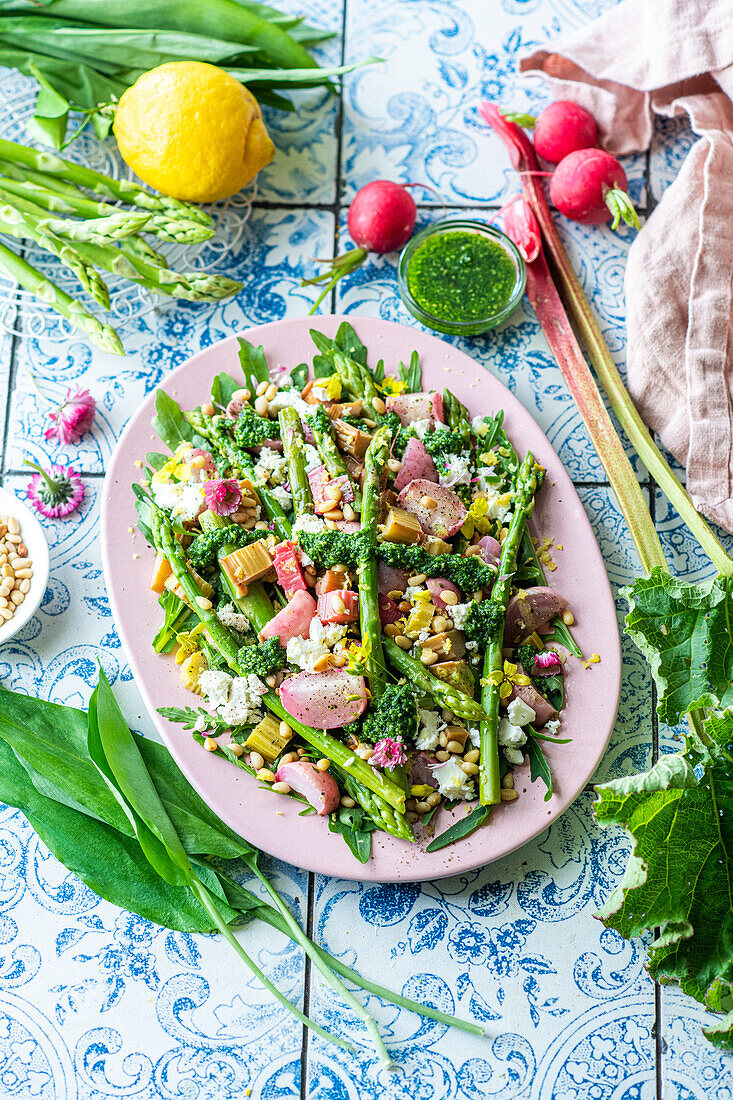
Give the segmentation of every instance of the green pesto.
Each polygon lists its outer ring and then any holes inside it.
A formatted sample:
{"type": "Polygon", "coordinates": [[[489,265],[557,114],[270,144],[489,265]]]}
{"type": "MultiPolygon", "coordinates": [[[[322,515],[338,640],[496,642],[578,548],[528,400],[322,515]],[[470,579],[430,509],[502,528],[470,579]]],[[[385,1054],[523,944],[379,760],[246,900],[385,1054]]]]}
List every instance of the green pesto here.
{"type": "Polygon", "coordinates": [[[243,675],[253,674],[262,678],[282,670],[286,663],[286,651],[280,642],[278,638],[271,638],[255,646],[245,646],[240,649],[238,655],[239,672],[243,675]]]}
{"type": "Polygon", "coordinates": [[[235,424],[234,433],[235,439],[239,447],[250,448],[263,444],[266,440],[280,439],[279,421],[260,416],[248,407],[244,405],[235,424]]]}
{"type": "Polygon", "coordinates": [[[218,552],[229,545],[233,550],[241,548],[268,536],[270,532],[261,530],[249,531],[237,524],[231,524],[221,527],[214,528],[201,534],[196,537],[186,552],[186,557],[193,567],[199,572],[203,569],[214,564],[218,552]]]}
{"type": "Polygon", "coordinates": [[[492,600],[485,600],[477,603],[472,603],[468,613],[464,627],[464,631],[467,639],[478,642],[483,651],[488,641],[499,627],[499,625],[504,623],[505,615],[504,607],[492,600]]]}
{"type": "MultiPolygon", "coordinates": [[[[422,441],[428,453],[435,458],[440,458],[450,454],[461,454],[466,449],[467,445],[461,432],[457,431],[439,429],[426,432],[422,441]]],[[[417,438],[417,433],[412,425],[407,425],[399,429],[391,452],[398,458],[402,458],[407,444],[411,438],[417,438]]]]}
{"type": "Polygon", "coordinates": [[[421,547],[387,542],[378,543],[377,550],[378,557],[387,564],[396,568],[405,568],[414,572],[423,573],[428,577],[441,577],[453,582],[465,593],[489,586],[495,577],[494,571],[476,556],[464,557],[457,555],[431,555],[421,547]]]}
{"type": "Polygon", "coordinates": [[[298,537],[299,546],[311,560],[321,567],[330,568],[340,563],[354,567],[370,555],[371,545],[368,530],[360,531],[353,534],[329,530],[313,533],[301,532],[298,537]]]}
{"type": "Polygon", "coordinates": [[[410,259],[407,275],[407,284],[414,301],[427,313],[447,321],[464,322],[476,321],[491,317],[502,310],[510,299],[516,280],[516,272],[513,262],[501,245],[484,235],[463,230],[456,230],[436,234],[427,238],[419,245],[410,259]]]}

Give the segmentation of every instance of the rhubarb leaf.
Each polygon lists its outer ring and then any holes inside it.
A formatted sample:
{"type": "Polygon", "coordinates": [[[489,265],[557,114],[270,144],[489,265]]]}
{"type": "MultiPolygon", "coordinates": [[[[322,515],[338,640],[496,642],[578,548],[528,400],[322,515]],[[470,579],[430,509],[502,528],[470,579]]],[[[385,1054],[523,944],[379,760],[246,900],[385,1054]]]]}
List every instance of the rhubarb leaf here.
{"type": "MultiPolygon", "coordinates": [[[[598,786],[594,809],[599,825],[619,824],[628,830],[634,843],[624,879],[599,914],[606,925],[628,938],[659,928],[657,936],[649,948],[649,971],[655,979],[678,982],[683,991],[715,1011],[733,1010],[733,808],[733,711],[709,717],[699,736],[688,740],[683,752],[664,756],[650,771],[598,786]]],[[[733,1049],[733,1014],[705,1034],[715,1045],[733,1049]]]]}
{"type": "Polygon", "coordinates": [[[733,580],[720,576],[699,584],[684,582],[655,567],[648,578],[638,579],[632,587],[623,590],[630,607],[626,620],[626,630],[649,662],[659,694],[658,714],[664,722],[674,726],[682,715],[693,709],[730,705],[733,701],[733,580]]]}

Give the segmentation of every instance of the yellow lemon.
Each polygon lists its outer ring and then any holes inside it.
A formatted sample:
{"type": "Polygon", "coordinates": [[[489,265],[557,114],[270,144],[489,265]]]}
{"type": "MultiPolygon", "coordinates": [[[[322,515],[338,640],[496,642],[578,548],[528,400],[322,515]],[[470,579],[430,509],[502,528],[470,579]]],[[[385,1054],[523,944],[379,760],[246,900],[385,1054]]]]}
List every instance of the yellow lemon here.
{"type": "Polygon", "coordinates": [[[259,105],[251,93],[223,69],[198,61],[182,61],[164,64],[144,74],[121,96],[114,122],[114,132],[123,159],[143,181],[160,192],[179,199],[197,202],[218,201],[236,193],[272,160],[275,149],[263,122],[259,105]]]}

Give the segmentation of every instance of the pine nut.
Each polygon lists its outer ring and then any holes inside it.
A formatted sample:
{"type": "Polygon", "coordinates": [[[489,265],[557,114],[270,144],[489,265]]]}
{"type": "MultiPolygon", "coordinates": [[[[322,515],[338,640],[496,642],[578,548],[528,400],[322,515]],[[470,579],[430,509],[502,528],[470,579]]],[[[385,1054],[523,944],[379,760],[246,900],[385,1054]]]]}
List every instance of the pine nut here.
{"type": "Polygon", "coordinates": [[[28,552],[27,548],[24,543],[20,543],[16,545],[17,553],[22,557],[27,557],[28,552]]]}
{"type": "Polygon", "coordinates": [[[420,573],[413,576],[408,579],[408,585],[411,587],[418,587],[423,584],[427,579],[425,574],[420,573]]]}
{"type": "Polygon", "coordinates": [[[439,762],[444,762],[450,759],[450,755],[446,750],[441,749],[435,753],[435,757],[439,762]]]}
{"type": "Polygon", "coordinates": [[[466,548],[464,552],[464,556],[480,556],[482,553],[482,548],[477,545],[471,545],[466,548]]]}
{"type": "Polygon", "coordinates": [[[6,621],[12,618],[14,614],[15,609],[4,608],[0,607],[0,617],[6,621]]]}
{"type": "Polygon", "coordinates": [[[342,796],[340,802],[341,806],[348,809],[353,808],[356,804],[354,799],[348,796],[342,796]]]}
{"type": "Polygon", "coordinates": [[[331,663],[336,667],[344,667],[348,662],[348,658],[343,654],[338,654],[331,657],[331,663]]]}
{"type": "Polygon", "coordinates": [[[11,602],[17,607],[23,603],[25,599],[25,594],[19,591],[13,591],[10,596],[11,602]]]}
{"type": "Polygon", "coordinates": [[[258,385],[256,391],[256,396],[259,397],[265,394],[268,388],[269,384],[267,380],[262,380],[258,385]]]}
{"type": "Polygon", "coordinates": [[[421,663],[427,666],[430,666],[436,663],[438,659],[438,655],[434,650],[428,649],[423,649],[420,657],[421,663]]]}
{"type": "Polygon", "coordinates": [[[341,499],[342,495],[341,488],[337,485],[327,485],[325,491],[326,498],[337,501],[341,499]]]}
{"type": "Polygon", "coordinates": [[[449,737],[445,730],[439,734],[439,743],[441,748],[446,749],[448,745],[449,737]]]}
{"type": "Polygon", "coordinates": [[[250,389],[243,388],[235,391],[232,395],[232,400],[236,402],[246,402],[250,400],[251,394],[250,389]]]}
{"type": "Polygon", "coordinates": [[[387,464],[388,468],[391,472],[396,473],[400,470],[402,466],[402,462],[400,460],[393,458],[389,458],[387,464]]]}
{"type": "Polygon", "coordinates": [[[518,792],[515,790],[501,789],[501,801],[505,802],[516,800],[518,797],[518,792]]]}
{"type": "Polygon", "coordinates": [[[432,497],[426,494],[421,497],[420,503],[423,507],[429,510],[434,510],[437,506],[437,501],[432,497]]]}
{"type": "Polygon", "coordinates": [[[479,770],[479,766],[475,763],[470,763],[464,762],[460,765],[465,774],[470,775],[474,775],[478,774],[479,770]]]}
{"type": "Polygon", "coordinates": [[[326,772],[330,767],[331,761],[327,758],[322,758],[316,762],[316,768],[320,771],[326,772]]]}
{"type": "Polygon", "coordinates": [[[256,398],[254,405],[255,412],[261,416],[266,416],[269,409],[269,403],[266,397],[262,396],[256,398]]]}
{"type": "Polygon", "coordinates": [[[208,417],[213,416],[215,411],[214,406],[210,403],[204,403],[201,407],[201,411],[203,415],[208,417]]]}
{"type": "Polygon", "coordinates": [[[257,777],[260,781],[268,783],[274,783],[276,778],[274,774],[270,769],[264,768],[260,768],[257,772],[257,777]]]}
{"type": "Polygon", "coordinates": [[[280,760],[280,765],[282,765],[293,762],[297,761],[298,757],[298,752],[291,752],[282,756],[280,760]]]}
{"type": "Polygon", "coordinates": [[[344,518],[343,513],[340,509],[336,508],[331,508],[328,512],[324,513],[324,519],[334,523],[343,519],[344,518]]]}
{"type": "Polygon", "coordinates": [[[203,469],[206,464],[206,460],[204,456],[196,456],[191,460],[189,464],[192,469],[203,469]]]}
{"type": "Polygon", "coordinates": [[[375,396],[372,400],[371,403],[374,410],[376,412],[380,415],[384,415],[386,412],[386,405],[384,401],[380,398],[375,396]]]}
{"type": "Polygon", "coordinates": [[[207,751],[212,752],[217,751],[217,744],[215,740],[207,736],[204,741],[204,747],[207,751]]]}
{"type": "Polygon", "coordinates": [[[249,765],[256,771],[261,770],[264,766],[264,759],[261,754],[255,751],[249,753],[249,765]]]}
{"type": "Polygon", "coordinates": [[[254,526],[254,530],[268,530],[268,523],[265,521],[257,521],[254,526]]]}
{"type": "Polygon", "coordinates": [[[420,815],[429,812],[431,807],[427,801],[418,801],[416,804],[416,812],[420,815]]]}
{"type": "Polygon", "coordinates": [[[291,792],[291,788],[289,784],[282,781],[278,781],[273,784],[272,789],[275,793],[286,795],[291,792]]]}
{"type": "Polygon", "coordinates": [[[203,596],[197,596],[195,601],[198,607],[203,610],[209,610],[213,607],[212,601],[207,598],[203,596]]]}
{"type": "Polygon", "coordinates": [[[7,529],[10,534],[15,535],[20,535],[20,526],[18,520],[14,517],[9,517],[7,521],[7,529]]]}
{"type": "Polygon", "coordinates": [[[574,624],[575,620],[572,611],[566,608],[562,614],[562,618],[565,625],[570,626],[574,624]]]}
{"type": "Polygon", "coordinates": [[[455,592],[449,591],[443,591],[441,594],[442,603],[452,606],[456,605],[459,601],[459,597],[455,592]]]}
{"type": "Polygon", "coordinates": [[[22,592],[27,594],[30,590],[30,579],[25,579],[20,582],[19,589],[22,592]]]}
{"type": "Polygon", "coordinates": [[[6,537],[6,541],[11,544],[16,545],[21,542],[21,538],[20,534],[11,534],[9,533],[6,537]]]}
{"type": "Polygon", "coordinates": [[[334,596],[331,601],[333,610],[338,613],[342,613],[346,610],[346,606],[342,598],[338,596],[334,596]]]}
{"type": "Polygon", "coordinates": [[[461,754],[463,749],[462,743],[453,740],[449,741],[446,747],[449,752],[455,754],[461,754]]]}
{"type": "Polygon", "coordinates": [[[389,638],[395,639],[399,633],[399,629],[395,623],[389,623],[384,628],[384,632],[389,638]]]}
{"type": "Polygon", "coordinates": [[[277,679],[275,674],[271,674],[265,678],[265,682],[268,687],[272,688],[276,687],[277,679]]]}
{"type": "Polygon", "coordinates": [[[343,517],[347,522],[353,522],[356,518],[356,513],[352,507],[348,504],[344,504],[342,507],[343,517]]]}
{"type": "Polygon", "coordinates": [[[330,654],[324,654],[315,661],[313,665],[313,670],[316,672],[322,672],[328,669],[330,662],[330,654]]]}
{"type": "Polygon", "coordinates": [[[0,596],[0,607],[5,608],[7,608],[9,603],[8,599],[4,596],[0,596]]]}
{"type": "Polygon", "coordinates": [[[33,572],[31,568],[23,567],[25,568],[18,569],[15,574],[16,578],[26,579],[33,576],[33,572]]]}
{"type": "Polygon", "coordinates": [[[408,638],[403,635],[397,635],[394,640],[397,645],[402,649],[406,651],[410,649],[413,643],[408,638]]]}
{"type": "Polygon", "coordinates": [[[278,391],[278,387],[274,383],[270,383],[265,392],[265,396],[267,397],[268,401],[272,401],[276,395],[278,391]]]}
{"type": "Polygon", "coordinates": [[[14,573],[13,569],[7,564],[2,566],[0,572],[3,577],[13,577],[14,573]]]}
{"type": "Polygon", "coordinates": [[[235,757],[239,758],[243,755],[244,751],[243,747],[240,743],[232,742],[228,746],[235,757]]]}
{"type": "Polygon", "coordinates": [[[287,722],[281,721],[279,725],[279,730],[280,736],[284,738],[292,736],[292,731],[290,727],[287,722]]]}
{"type": "Polygon", "coordinates": [[[477,763],[480,758],[480,750],[476,748],[472,749],[464,755],[464,761],[470,763],[477,763]]]}
{"type": "Polygon", "coordinates": [[[431,808],[433,808],[440,804],[442,797],[437,791],[427,796],[426,801],[431,808]]]}
{"type": "Polygon", "coordinates": [[[507,789],[514,789],[514,780],[513,773],[509,770],[504,776],[501,784],[502,788],[507,789]]]}

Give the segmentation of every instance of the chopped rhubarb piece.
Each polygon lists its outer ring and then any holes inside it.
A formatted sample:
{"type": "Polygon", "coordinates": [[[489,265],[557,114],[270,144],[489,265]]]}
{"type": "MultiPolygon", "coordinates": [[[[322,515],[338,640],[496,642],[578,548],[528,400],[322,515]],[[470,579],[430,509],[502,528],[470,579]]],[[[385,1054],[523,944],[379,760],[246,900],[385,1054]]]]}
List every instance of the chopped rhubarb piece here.
{"type": "Polygon", "coordinates": [[[273,555],[273,562],[277,575],[278,582],[289,599],[296,591],[303,591],[307,588],[300,562],[296,545],[292,542],[287,540],[278,544],[273,555]]]}
{"type": "Polygon", "coordinates": [[[344,578],[345,574],[341,571],[332,570],[328,569],[317,581],[315,587],[316,596],[321,596],[333,591],[343,588],[344,578]]]}
{"type": "Polygon", "coordinates": [[[267,623],[260,632],[260,639],[265,640],[271,637],[278,637],[283,646],[287,646],[288,641],[296,637],[308,637],[311,623],[316,613],[316,602],[310,592],[300,591],[295,593],[290,602],[267,623]]]}
{"type": "Polygon", "coordinates": [[[359,617],[359,602],[357,593],[343,589],[337,589],[319,596],[317,603],[317,613],[323,624],[330,623],[344,624],[357,621],[359,617]]]}
{"type": "Polygon", "coordinates": [[[272,568],[273,562],[263,540],[258,540],[250,545],[237,550],[221,559],[220,564],[230,580],[236,587],[238,596],[245,595],[247,584],[261,578],[272,568]]]}

